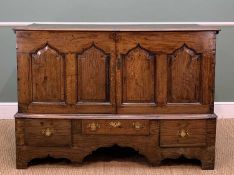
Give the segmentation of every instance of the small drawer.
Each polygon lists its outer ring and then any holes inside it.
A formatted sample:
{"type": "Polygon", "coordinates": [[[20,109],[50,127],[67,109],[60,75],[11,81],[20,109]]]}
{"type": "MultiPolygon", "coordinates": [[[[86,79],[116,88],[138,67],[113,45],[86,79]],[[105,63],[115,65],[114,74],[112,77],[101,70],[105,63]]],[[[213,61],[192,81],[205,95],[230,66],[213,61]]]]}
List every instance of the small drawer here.
{"type": "Polygon", "coordinates": [[[163,147],[178,147],[197,146],[205,146],[206,144],[206,120],[163,120],[161,121],[160,122],[160,146],[163,147]]]}
{"type": "Polygon", "coordinates": [[[113,120],[107,119],[109,120],[83,120],[82,123],[82,133],[85,134],[94,134],[113,135],[149,135],[149,121],[147,120],[113,120]]]}
{"type": "Polygon", "coordinates": [[[41,119],[26,119],[25,122],[25,141],[27,145],[32,146],[69,146],[71,143],[71,121],[69,120],[61,120],[41,119]]]}

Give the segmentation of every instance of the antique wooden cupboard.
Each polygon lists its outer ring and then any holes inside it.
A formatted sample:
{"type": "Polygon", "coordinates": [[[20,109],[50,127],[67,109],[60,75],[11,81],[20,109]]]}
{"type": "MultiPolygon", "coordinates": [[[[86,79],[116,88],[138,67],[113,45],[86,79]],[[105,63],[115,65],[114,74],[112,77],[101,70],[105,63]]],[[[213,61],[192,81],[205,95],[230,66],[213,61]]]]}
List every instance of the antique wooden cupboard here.
{"type": "Polygon", "coordinates": [[[216,117],[214,110],[215,43],[219,28],[191,25],[182,26],[142,25],[74,25],[70,26],[54,25],[33,25],[24,27],[15,28],[17,40],[17,48],[18,112],[15,116],[16,126],[16,150],[17,158],[16,162],[17,168],[26,168],[31,159],[50,156],[56,158],[67,158],[72,162],[81,163],[84,158],[98,148],[111,146],[116,144],[122,147],[131,147],[146,157],[149,162],[154,165],[159,165],[164,158],[177,158],[181,156],[201,160],[202,169],[214,169],[215,147],[216,117]]]}

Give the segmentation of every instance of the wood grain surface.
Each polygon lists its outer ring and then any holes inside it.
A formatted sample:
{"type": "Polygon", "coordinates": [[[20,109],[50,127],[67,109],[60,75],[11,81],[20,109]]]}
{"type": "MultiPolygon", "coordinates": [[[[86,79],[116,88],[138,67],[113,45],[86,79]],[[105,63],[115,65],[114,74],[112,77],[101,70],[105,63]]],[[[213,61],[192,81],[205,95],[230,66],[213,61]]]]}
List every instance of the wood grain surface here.
{"type": "Polygon", "coordinates": [[[26,168],[32,159],[50,156],[56,158],[66,158],[75,163],[81,163],[85,157],[101,147],[110,147],[114,145],[132,148],[145,157],[153,165],[159,165],[162,160],[169,158],[174,159],[183,156],[190,159],[197,159],[201,161],[202,169],[214,169],[215,154],[216,116],[213,111],[214,101],[215,44],[218,29],[202,27],[178,28],[171,28],[151,26],[151,28],[139,28],[135,26],[114,28],[110,26],[103,30],[100,26],[95,32],[87,26],[78,26],[71,28],[61,28],[56,31],[56,26],[49,26],[43,30],[40,26],[30,26],[15,29],[17,46],[17,72],[19,109],[16,115],[16,168],[26,168]]]}
{"type": "MultiPolygon", "coordinates": [[[[234,143],[233,135],[234,131],[234,119],[217,119],[217,127],[215,153],[215,170],[211,171],[202,171],[199,166],[200,162],[190,161],[183,161],[183,162],[174,160],[170,163],[162,162],[161,167],[152,167],[147,164],[145,159],[134,154],[133,157],[116,157],[115,152],[108,152],[108,158],[104,159],[106,155],[104,151],[98,154],[92,153],[89,160],[86,160],[82,166],[74,164],[67,163],[61,160],[51,161],[47,159],[43,159],[34,163],[34,166],[30,166],[27,170],[20,170],[15,168],[15,139],[14,120],[0,120],[0,148],[0,165],[1,163],[0,173],[4,175],[10,174],[13,175],[19,175],[23,173],[28,175],[43,174],[47,175],[58,174],[64,175],[68,174],[91,175],[95,174],[100,175],[108,175],[112,174],[121,175],[150,174],[159,175],[165,174],[170,175],[176,175],[187,174],[194,175],[201,174],[224,175],[230,175],[234,170],[234,164],[233,159],[234,151],[233,147],[234,143]]],[[[46,156],[46,154],[38,153],[42,157],[46,156]]],[[[123,147],[121,153],[126,151],[123,147]]],[[[213,130],[210,125],[209,130],[213,130]]],[[[63,155],[58,155],[61,159],[63,155]]],[[[211,126],[215,128],[215,125],[211,126]]],[[[50,152],[52,153],[53,148],[50,152]]]]}

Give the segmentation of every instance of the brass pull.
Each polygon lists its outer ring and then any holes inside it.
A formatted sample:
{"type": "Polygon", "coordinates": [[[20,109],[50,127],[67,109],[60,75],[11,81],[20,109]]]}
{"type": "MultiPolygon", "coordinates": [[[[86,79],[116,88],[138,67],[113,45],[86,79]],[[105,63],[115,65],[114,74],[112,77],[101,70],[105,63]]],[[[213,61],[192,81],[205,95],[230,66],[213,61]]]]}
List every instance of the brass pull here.
{"type": "Polygon", "coordinates": [[[46,128],[41,131],[42,135],[43,135],[47,137],[49,137],[53,135],[54,131],[55,130],[50,128],[46,128]]]}
{"type": "Polygon", "coordinates": [[[90,128],[91,131],[96,131],[99,127],[100,129],[100,124],[96,123],[95,124],[94,122],[89,124],[88,123],[87,128],[90,128]]]}
{"type": "Polygon", "coordinates": [[[183,129],[179,131],[178,132],[178,136],[182,138],[188,137],[190,135],[188,131],[188,130],[183,129]]]}
{"type": "Polygon", "coordinates": [[[145,127],[144,126],[142,123],[138,122],[133,122],[132,126],[133,124],[133,127],[137,130],[139,130],[145,127]]]}
{"type": "Polygon", "coordinates": [[[121,125],[121,122],[119,121],[113,121],[109,123],[109,125],[115,128],[119,127],[120,129],[121,125]]]}

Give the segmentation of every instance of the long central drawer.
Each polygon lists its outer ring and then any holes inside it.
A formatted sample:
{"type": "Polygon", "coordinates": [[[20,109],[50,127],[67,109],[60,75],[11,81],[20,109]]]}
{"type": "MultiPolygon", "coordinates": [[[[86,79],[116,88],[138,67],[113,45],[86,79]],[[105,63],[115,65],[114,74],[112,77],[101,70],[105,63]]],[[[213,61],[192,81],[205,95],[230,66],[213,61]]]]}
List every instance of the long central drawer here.
{"type": "Polygon", "coordinates": [[[102,120],[99,119],[95,120],[82,120],[82,134],[94,134],[113,135],[149,135],[149,120],[102,120]]]}

